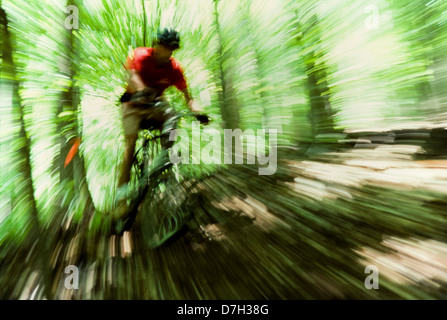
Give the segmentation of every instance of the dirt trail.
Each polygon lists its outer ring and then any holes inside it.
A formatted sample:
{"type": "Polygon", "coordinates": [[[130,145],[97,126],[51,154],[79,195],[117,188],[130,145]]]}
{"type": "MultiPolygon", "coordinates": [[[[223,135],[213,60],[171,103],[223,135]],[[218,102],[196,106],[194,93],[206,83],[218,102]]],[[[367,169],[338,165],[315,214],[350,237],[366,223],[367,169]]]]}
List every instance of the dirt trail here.
{"type": "Polygon", "coordinates": [[[413,160],[418,150],[418,146],[394,145],[370,149],[354,148],[345,152],[321,153],[312,160],[308,158],[300,160],[281,159],[277,175],[258,176],[256,167],[234,166],[202,181],[197,196],[200,201],[195,210],[195,217],[189,224],[189,230],[158,250],[148,250],[141,242],[141,236],[137,231],[114,243],[121,243],[121,248],[111,258],[112,244],[104,245],[107,252],[102,261],[85,267],[91,276],[85,278],[85,290],[77,293],[75,298],[162,299],[433,299],[446,299],[447,265],[447,160],[413,160]],[[379,290],[366,290],[365,285],[365,268],[369,265],[376,265],[379,271],[379,290]]]}
{"type": "MultiPolygon", "coordinates": [[[[259,176],[257,166],[235,165],[201,181],[194,193],[190,194],[194,216],[187,229],[165,245],[155,250],[148,249],[138,228],[122,237],[100,236],[83,246],[78,235],[66,240],[67,256],[76,256],[80,273],[78,290],[67,290],[64,285],[63,267],[55,268],[55,299],[447,299],[447,157],[432,151],[444,144],[443,140],[431,139],[431,145],[414,143],[415,134],[400,136],[400,143],[392,143],[382,134],[370,135],[358,134],[351,145],[343,148],[319,145],[296,153],[280,151],[277,173],[270,176],[259,176]],[[365,266],[376,266],[379,273],[379,290],[365,289],[365,266]],[[405,139],[411,139],[412,143],[405,143],[405,139]]],[[[28,278],[21,297],[31,298],[39,276],[33,271],[28,278]]],[[[54,257],[61,256],[60,248],[55,248],[54,257]]],[[[416,135],[429,140],[431,135],[416,135]]]]}

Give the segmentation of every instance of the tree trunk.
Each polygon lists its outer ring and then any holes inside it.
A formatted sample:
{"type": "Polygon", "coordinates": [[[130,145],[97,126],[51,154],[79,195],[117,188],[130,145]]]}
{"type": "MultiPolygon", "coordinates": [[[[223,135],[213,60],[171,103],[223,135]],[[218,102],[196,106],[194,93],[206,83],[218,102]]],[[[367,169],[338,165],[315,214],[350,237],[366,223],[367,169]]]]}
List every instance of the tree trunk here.
{"type": "MultiPolygon", "coordinates": [[[[303,58],[306,68],[310,107],[309,119],[312,126],[313,135],[315,138],[318,134],[335,132],[334,126],[334,122],[332,117],[333,113],[329,98],[327,80],[327,69],[323,61],[318,64],[320,65],[314,65],[318,57],[317,56],[316,49],[311,51],[304,50],[306,53],[303,58]]],[[[298,45],[305,49],[309,44],[312,45],[321,43],[320,32],[318,29],[318,25],[319,21],[317,16],[313,15],[311,19],[310,24],[305,30],[302,30],[301,36],[297,37],[298,45]]]]}
{"type": "Polygon", "coordinates": [[[265,62],[257,47],[256,42],[253,36],[255,31],[253,27],[252,22],[250,15],[249,8],[250,2],[248,1],[243,5],[241,5],[243,11],[244,10],[247,32],[246,30],[246,34],[250,44],[253,49],[256,61],[256,76],[257,84],[256,88],[259,93],[260,105],[262,109],[262,120],[261,122],[262,128],[268,127],[269,123],[267,100],[268,99],[265,88],[267,87],[266,81],[264,80],[264,76],[262,73],[262,67],[265,62]]]}
{"type": "Polygon", "coordinates": [[[141,0],[143,12],[143,31],[142,29],[143,35],[143,47],[146,47],[147,44],[146,43],[147,23],[147,16],[146,11],[145,0],[141,0]]]}
{"type": "MultiPolygon", "coordinates": [[[[82,141],[82,132],[79,128],[77,119],[79,100],[79,88],[74,86],[75,80],[75,62],[76,58],[74,50],[75,42],[75,38],[72,29],[68,29],[64,40],[64,47],[66,51],[62,58],[59,71],[63,75],[69,79],[69,85],[65,87],[61,94],[61,101],[57,113],[58,117],[63,112],[68,112],[71,116],[62,117],[58,124],[58,130],[61,134],[60,143],[60,153],[57,159],[61,183],[72,180],[74,180],[74,185],[77,190],[81,190],[87,196],[88,206],[92,206],[93,202],[86,182],[85,166],[84,159],[79,156],[79,152],[76,153],[72,161],[66,166],[65,161],[66,157],[72,146],[70,142],[76,138],[82,141]]],[[[75,1],[68,0],[66,5],[75,5],[75,1]]]]}
{"type": "MultiPolygon", "coordinates": [[[[59,171],[60,179],[60,185],[63,191],[75,195],[70,201],[71,210],[82,212],[82,216],[79,221],[74,221],[67,230],[60,229],[66,218],[74,213],[70,212],[68,202],[64,202],[52,223],[52,228],[59,231],[59,235],[52,238],[49,242],[52,249],[57,247],[56,241],[60,241],[66,250],[65,246],[69,246],[75,236],[80,233],[81,241],[87,241],[88,225],[95,211],[94,204],[87,183],[85,165],[84,159],[80,155],[79,151],[75,154],[70,163],[66,164],[66,158],[70,151],[75,140],[82,141],[82,131],[79,127],[77,118],[79,101],[79,89],[74,85],[75,81],[75,64],[76,57],[74,49],[76,40],[72,29],[67,29],[63,41],[65,50],[61,59],[59,73],[65,76],[69,80],[68,84],[61,92],[61,100],[56,115],[58,118],[58,131],[60,134],[60,152],[55,160],[55,164],[59,171]],[[60,117],[61,113],[67,114],[67,116],[60,117]]],[[[58,281],[62,281],[59,277],[64,274],[64,270],[67,265],[66,261],[63,261],[63,257],[58,257],[52,281],[53,295],[56,294],[57,287],[56,285],[58,281]]],[[[72,264],[77,265],[82,257],[73,257],[72,264]]],[[[75,0],[68,0],[67,5],[75,5],[75,0]]],[[[84,242],[79,242],[78,245],[83,246],[84,242]]],[[[66,196],[61,195],[61,198],[66,196]]]]}
{"type": "MultiPolygon", "coordinates": [[[[399,34],[403,40],[408,41],[409,48],[415,61],[422,61],[427,69],[431,70],[433,74],[432,78],[421,78],[415,86],[415,90],[418,94],[419,104],[419,108],[415,110],[420,114],[429,115],[435,117],[440,113],[444,111],[447,104],[447,92],[445,84],[447,80],[445,51],[446,47],[443,34],[439,29],[439,25],[436,17],[443,15],[443,9],[440,4],[434,4],[429,6],[424,2],[420,2],[416,1],[404,4],[399,1],[390,1],[394,20],[397,25],[406,23],[399,34]],[[412,22],[410,27],[408,21],[412,22]]],[[[402,116],[408,115],[408,110],[404,110],[402,116]]]]}
{"type": "Polygon", "coordinates": [[[155,19],[154,28],[156,33],[160,27],[161,22],[161,17],[160,0],[157,0],[156,5],[156,10],[154,15],[155,19]]]}
{"type": "MultiPolygon", "coordinates": [[[[13,41],[10,33],[8,29],[8,21],[6,13],[0,3],[0,24],[2,29],[2,43],[0,41],[2,57],[2,77],[0,77],[2,92],[10,96],[12,103],[13,110],[16,114],[16,119],[19,130],[17,139],[23,142],[17,144],[19,149],[10,151],[12,152],[16,151],[21,161],[16,163],[20,176],[20,183],[24,184],[23,192],[12,196],[12,200],[13,206],[17,205],[30,204],[25,208],[29,211],[30,229],[19,253],[22,252],[34,252],[34,256],[30,261],[37,261],[35,268],[38,270],[44,279],[49,279],[50,273],[50,259],[46,248],[43,229],[39,222],[38,212],[36,202],[34,195],[34,191],[30,158],[30,141],[25,127],[24,112],[19,93],[19,83],[17,79],[16,67],[14,63],[12,54],[13,50],[13,41]],[[27,202],[22,200],[27,198],[27,202]]],[[[44,286],[45,294],[48,299],[51,299],[48,286],[44,286]]],[[[14,299],[19,297],[7,297],[14,299]]]]}
{"type": "Polygon", "coordinates": [[[219,73],[218,77],[221,85],[221,90],[218,92],[219,96],[219,102],[223,123],[223,127],[226,129],[235,129],[240,127],[240,123],[239,112],[233,89],[231,72],[223,67],[226,57],[223,48],[223,41],[219,22],[218,7],[218,0],[214,0],[214,6],[215,26],[218,38],[218,53],[219,73]]]}

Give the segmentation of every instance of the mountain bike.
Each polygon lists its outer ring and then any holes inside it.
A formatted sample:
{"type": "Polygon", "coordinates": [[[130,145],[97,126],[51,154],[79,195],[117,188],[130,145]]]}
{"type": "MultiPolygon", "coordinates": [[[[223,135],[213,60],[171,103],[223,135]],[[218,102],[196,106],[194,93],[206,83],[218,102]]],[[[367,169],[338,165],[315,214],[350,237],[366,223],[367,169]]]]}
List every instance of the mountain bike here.
{"type": "Polygon", "coordinates": [[[178,173],[178,167],[169,160],[169,150],[163,149],[161,145],[161,139],[169,137],[170,132],[175,129],[181,118],[194,117],[202,124],[208,124],[210,119],[207,115],[188,112],[176,112],[175,116],[171,118],[163,133],[157,126],[157,123],[150,120],[143,122],[139,140],[141,145],[133,156],[130,187],[131,191],[128,201],[128,211],[124,218],[118,224],[116,229],[120,235],[132,229],[138,219],[141,233],[147,245],[151,248],[159,247],[179,232],[191,218],[193,203],[189,196],[199,181],[183,181],[178,173]]]}

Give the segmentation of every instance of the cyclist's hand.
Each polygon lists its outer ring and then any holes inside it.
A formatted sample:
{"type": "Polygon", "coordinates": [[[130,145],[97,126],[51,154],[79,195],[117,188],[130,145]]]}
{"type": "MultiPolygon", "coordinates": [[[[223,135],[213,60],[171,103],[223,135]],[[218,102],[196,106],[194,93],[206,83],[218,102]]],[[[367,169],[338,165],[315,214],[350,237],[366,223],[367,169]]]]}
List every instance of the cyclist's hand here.
{"type": "Polygon", "coordinates": [[[205,124],[205,125],[209,124],[210,120],[208,116],[205,114],[195,114],[194,116],[201,124],[205,124]]]}
{"type": "Polygon", "coordinates": [[[192,99],[188,101],[188,106],[191,111],[195,113],[199,113],[203,111],[202,107],[199,104],[196,100],[192,99]]]}

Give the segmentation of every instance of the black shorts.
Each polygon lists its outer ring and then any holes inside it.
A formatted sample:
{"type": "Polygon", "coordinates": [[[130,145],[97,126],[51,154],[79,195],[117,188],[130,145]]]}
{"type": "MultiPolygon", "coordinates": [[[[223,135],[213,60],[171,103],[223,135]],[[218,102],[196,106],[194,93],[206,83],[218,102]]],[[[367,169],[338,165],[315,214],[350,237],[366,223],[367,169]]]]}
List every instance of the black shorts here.
{"type": "Polygon", "coordinates": [[[121,104],[122,103],[130,101],[132,94],[130,94],[130,93],[126,91],[121,97],[120,100],[121,104]]]}

